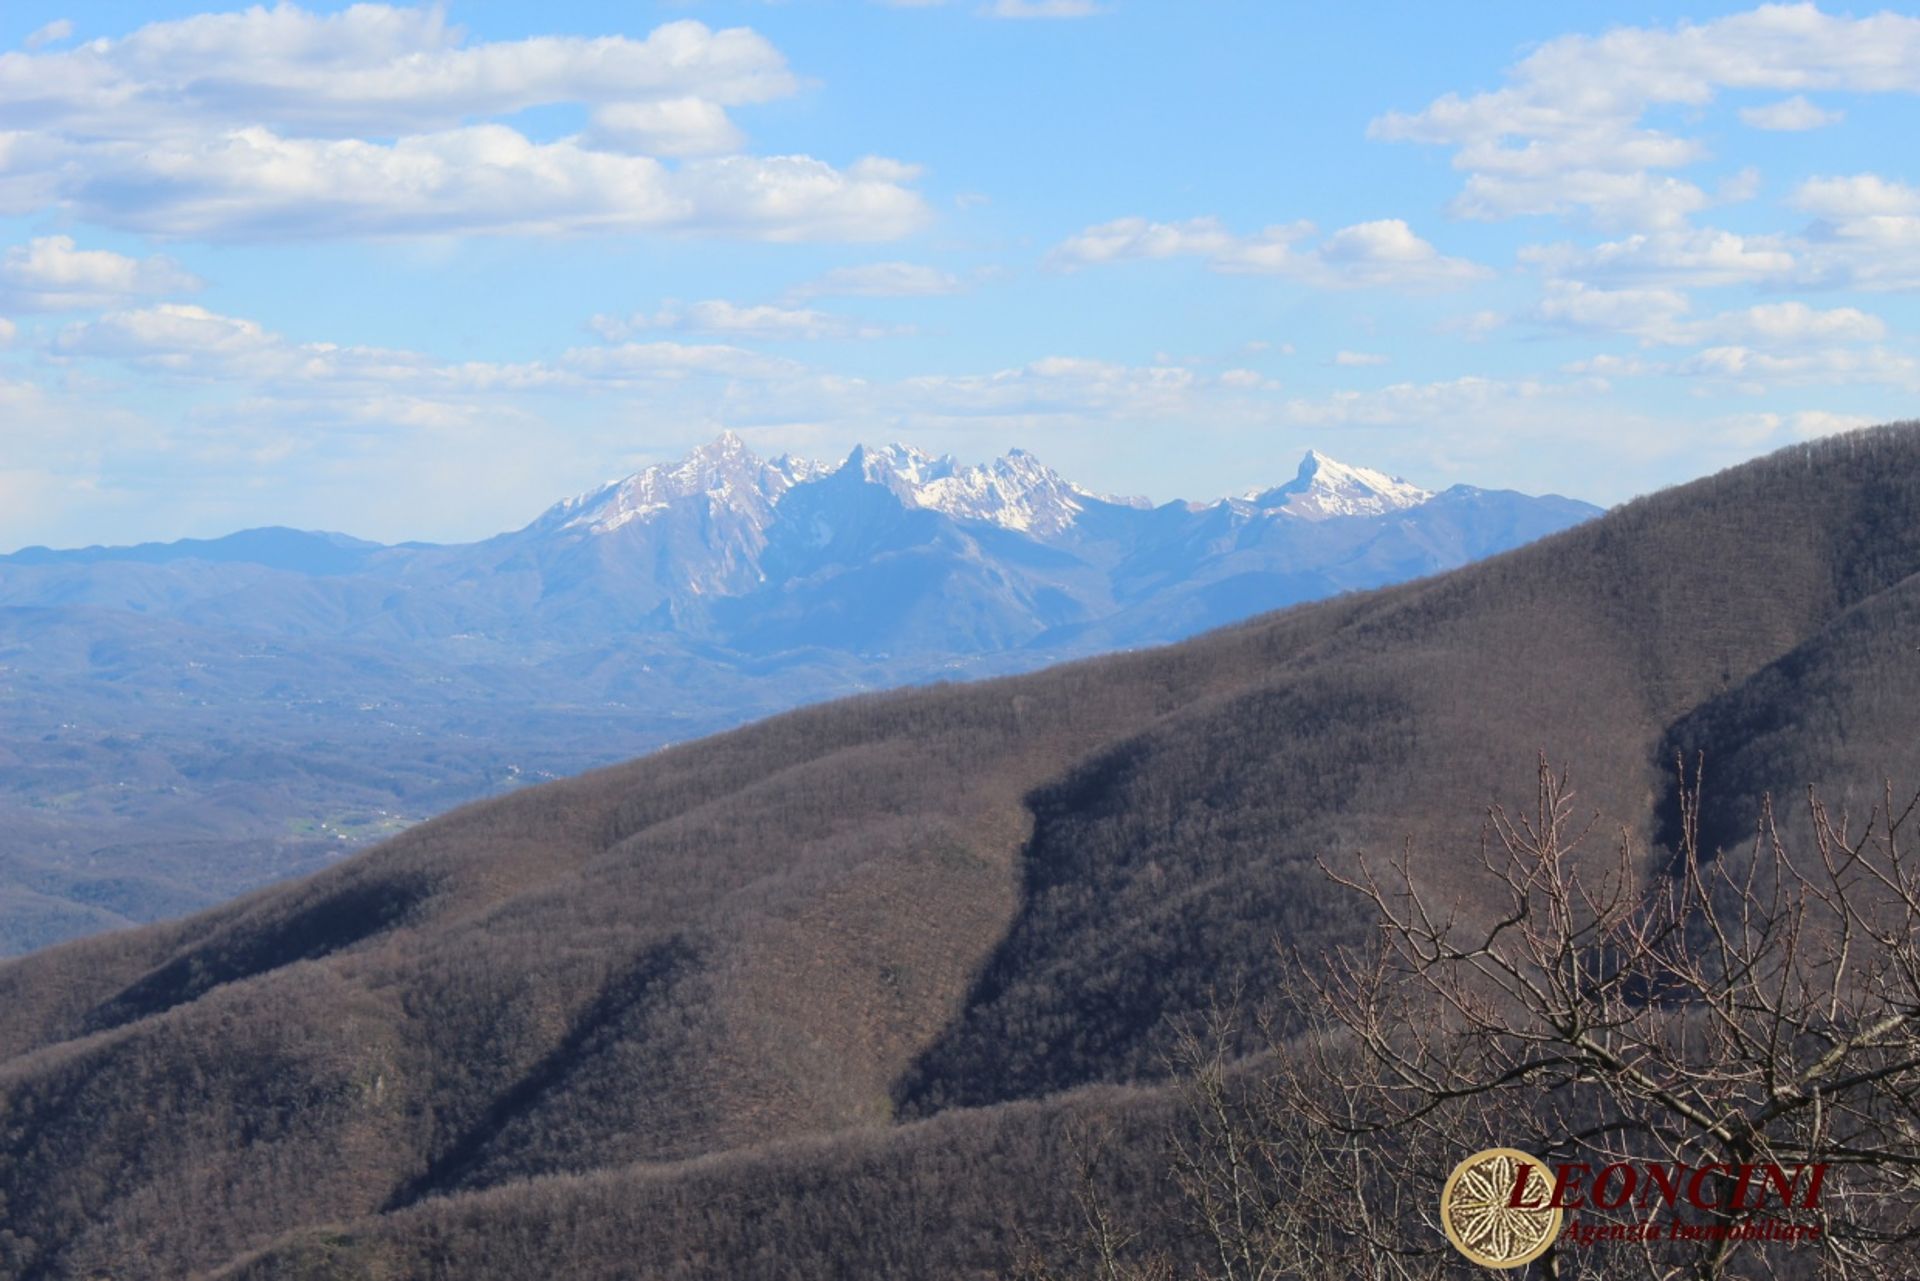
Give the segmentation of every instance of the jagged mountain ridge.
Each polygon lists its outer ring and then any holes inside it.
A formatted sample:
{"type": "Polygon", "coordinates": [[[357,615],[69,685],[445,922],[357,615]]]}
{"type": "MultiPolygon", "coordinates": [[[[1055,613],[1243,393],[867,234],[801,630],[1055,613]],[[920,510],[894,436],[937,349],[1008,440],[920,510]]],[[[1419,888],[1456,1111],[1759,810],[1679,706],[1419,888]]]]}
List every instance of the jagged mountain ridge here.
{"type": "Polygon", "coordinates": [[[1023,451],[974,467],[901,445],[859,449],[839,464],[759,458],[733,436],[556,505],[520,528],[471,545],[385,544],[278,528],[173,544],[15,553],[0,562],[0,756],[19,762],[0,776],[0,953],[216,901],[272,877],[307,870],[368,838],[524,780],[561,776],[817,699],[907,683],[1026,670],[1059,659],[1172,640],[1270,608],[1437,572],[1586,519],[1595,509],[1567,500],[1458,488],[1431,496],[1348,467],[1315,456],[1269,499],[1150,504],[1089,494],[1023,451]],[[1378,514],[1327,515],[1335,504],[1373,503],[1378,514]]]}
{"type": "MultiPolygon", "coordinates": [[[[584,527],[589,533],[608,533],[633,520],[646,520],[665,515],[677,500],[704,499],[710,510],[732,506],[746,510],[771,508],[794,486],[815,481],[842,469],[852,469],[870,483],[882,485],[909,506],[936,511],[956,519],[982,521],[1049,539],[1065,535],[1090,502],[1145,511],[1155,506],[1147,498],[1106,496],[1073,483],[1019,447],[985,464],[963,465],[951,455],[933,455],[910,445],[858,446],[837,466],[787,455],[765,462],[753,454],[737,434],[729,431],[677,462],[657,465],[555,505],[533,524],[541,529],[584,527]]],[[[1210,502],[1175,501],[1190,513],[1224,505],[1309,519],[1378,515],[1414,507],[1434,497],[1433,492],[1373,469],[1349,466],[1309,449],[1293,481],[1210,502]]]]}
{"type": "Polygon", "coordinates": [[[1349,466],[1309,449],[1294,480],[1269,490],[1247,494],[1245,501],[1262,510],[1276,510],[1305,519],[1327,519],[1340,516],[1378,515],[1421,505],[1434,497],[1433,492],[1373,469],[1349,466]]]}
{"type": "Polygon", "coordinates": [[[1094,495],[1021,450],[972,467],[904,445],[857,448],[840,464],[757,456],[729,432],[688,454],[556,504],[523,528],[475,544],[378,546],[336,535],[265,530],[182,544],[56,552],[33,548],[0,559],[0,606],[97,606],[252,632],[379,643],[571,646],[608,637],[645,635],[774,658],[791,621],[807,615],[803,646],[870,655],[976,656],[981,652],[1033,647],[1054,658],[1110,645],[1166,641],[1261,610],[1451,567],[1582,520],[1598,510],[1569,500],[1455,486],[1441,494],[1310,451],[1293,481],[1239,498],[1158,504],[1094,495]],[[936,593],[967,603],[950,610],[933,607],[936,593]]]}
{"type": "Polygon", "coordinates": [[[729,432],[676,463],[660,464],[555,506],[524,529],[450,554],[451,565],[470,575],[476,559],[494,570],[537,573],[541,595],[525,616],[594,617],[606,609],[605,581],[617,580],[625,624],[768,654],[766,615],[785,627],[798,615],[813,616],[809,643],[861,653],[956,652],[1028,646],[1086,653],[1099,621],[1124,615],[1133,621],[1110,645],[1162,642],[1266,608],[1445,568],[1563,527],[1598,511],[1584,504],[1457,486],[1441,494],[1310,451],[1293,480],[1243,498],[1162,503],[1106,497],[1073,483],[1023,449],[976,466],[900,444],[858,447],[838,465],[786,457],[763,461],[729,432]],[[978,623],[944,636],[915,610],[883,607],[893,595],[919,596],[935,591],[974,601],[967,611],[978,623]],[[1161,613],[1153,598],[1237,575],[1251,592],[1241,604],[1228,586],[1219,601],[1197,612],[1183,600],[1161,613]],[[849,596],[868,595],[854,626],[819,626],[849,612],[849,596]],[[1506,525],[1488,530],[1488,507],[1499,508],[1506,525]],[[601,599],[574,603],[583,590],[601,599]]]}
{"type": "MultiPolygon", "coordinates": [[[[1294,981],[1274,937],[1312,954],[1365,939],[1370,925],[1321,875],[1366,851],[1405,854],[1430,893],[1489,923],[1508,901],[1474,880],[1487,804],[1527,798],[1538,752],[1572,769],[1581,803],[1647,846],[1674,805],[1673,749],[1706,751],[1711,830],[1736,832],[1764,793],[1839,792],[1865,768],[1909,785],[1920,777],[1909,625],[1920,575],[1920,425],[1812,444],[1627,506],[1602,519],[1455,573],[1286,611],[1183,643],[991,682],[906,690],[817,707],[446,816],[326,872],[179,922],[78,943],[0,966],[0,1098],[11,1130],[0,1170],[16,1271],[33,1278],[215,1274],[258,1281],[366,1276],[988,1276],[1011,1272],[1023,1235],[1073,1229],[1074,1158],[1056,1123],[1086,1085],[1126,1134],[1165,1134],[1153,1092],[1171,1036],[1227,990],[1251,1008],[1294,981]]],[[[1119,1148],[1124,1183],[1165,1202],[1145,1148],[1119,1148]]]]}
{"type": "Polygon", "coordinates": [[[791,488],[849,468],[869,483],[882,485],[908,505],[940,512],[956,519],[979,520],[1044,536],[1058,534],[1071,525],[1083,499],[1136,507],[1148,506],[1145,499],[1116,499],[1099,495],[1068,482],[1025,450],[1017,449],[984,465],[962,465],[951,455],[936,456],[909,445],[857,446],[840,465],[784,456],[766,462],[753,455],[738,435],[730,431],[676,463],[660,464],[556,505],[535,522],[536,526],[569,528],[584,526],[592,533],[607,533],[629,520],[655,517],[669,510],[673,500],[704,497],[710,505],[772,506],[791,488]]]}

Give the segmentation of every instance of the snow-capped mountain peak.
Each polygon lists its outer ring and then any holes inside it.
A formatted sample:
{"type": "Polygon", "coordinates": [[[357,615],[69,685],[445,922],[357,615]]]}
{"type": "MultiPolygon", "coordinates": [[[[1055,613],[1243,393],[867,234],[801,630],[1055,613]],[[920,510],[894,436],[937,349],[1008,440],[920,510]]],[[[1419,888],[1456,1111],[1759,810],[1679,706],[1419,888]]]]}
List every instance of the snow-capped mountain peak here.
{"type": "Polygon", "coordinates": [[[909,501],[918,489],[932,482],[953,475],[958,465],[951,455],[933,455],[915,447],[899,443],[878,446],[858,445],[849,458],[849,462],[858,461],[864,479],[874,483],[884,484],[909,501]]]}
{"type": "MultiPolygon", "coordinates": [[[[836,474],[885,487],[907,506],[936,511],[958,520],[986,523],[1045,539],[1071,529],[1090,502],[1146,508],[1147,500],[1103,497],[1071,482],[1024,449],[1014,449],[984,464],[970,465],[905,444],[859,445],[838,466],[785,455],[767,462],[759,457],[731,430],[676,461],[659,463],[558,505],[540,519],[539,527],[592,535],[612,533],[634,523],[649,524],[680,508],[729,515],[729,522],[764,531],[781,499],[793,488],[836,474]]],[[[1345,464],[1310,449],[1290,482],[1228,500],[1253,512],[1310,520],[1377,515],[1416,507],[1434,496],[1431,492],[1381,471],[1345,464]]]]}
{"type": "Polygon", "coordinates": [[[1082,510],[1084,493],[1025,450],[1014,449],[984,465],[961,466],[950,456],[932,456],[909,446],[862,447],[859,453],[868,479],[888,485],[904,502],[963,520],[984,522],[1039,536],[1055,535],[1070,526],[1082,510]]]}
{"type": "Polygon", "coordinates": [[[754,454],[737,434],[729,430],[676,462],[658,464],[562,503],[549,514],[562,528],[581,529],[594,534],[610,533],[630,523],[653,521],[682,500],[703,499],[712,507],[767,512],[791,486],[817,478],[829,470],[814,462],[785,456],[768,463],[754,454]]]}
{"type": "Polygon", "coordinates": [[[1264,511],[1282,511],[1303,519],[1318,520],[1343,516],[1372,516],[1419,506],[1433,497],[1433,493],[1407,481],[1376,470],[1341,463],[1314,450],[1308,450],[1294,479],[1280,486],[1247,494],[1244,499],[1264,511]]]}

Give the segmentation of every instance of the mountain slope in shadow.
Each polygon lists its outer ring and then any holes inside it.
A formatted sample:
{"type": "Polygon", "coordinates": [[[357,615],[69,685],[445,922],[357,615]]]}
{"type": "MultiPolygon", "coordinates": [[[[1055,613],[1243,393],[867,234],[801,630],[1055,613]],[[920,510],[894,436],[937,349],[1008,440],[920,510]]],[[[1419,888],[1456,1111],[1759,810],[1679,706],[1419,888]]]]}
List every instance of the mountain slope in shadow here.
{"type": "Polygon", "coordinates": [[[179,1275],[228,1265],[253,1278],[389,1265],[399,1275],[617,1275],[636,1258],[661,1259],[658,1276],[853,1275],[851,1257],[895,1275],[960,1276],[1008,1266],[1011,1241],[982,1226],[994,1201],[1057,1202],[1060,1157],[1018,1122],[1096,1096],[1152,1111],[1155,1081],[1174,1026],[1232,986],[1256,1002],[1287,979],[1270,946],[1276,935],[1305,955],[1355,939],[1364,925],[1314,866],[1414,840],[1416,873],[1471,914],[1483,807],[1527,794],[1538,752],[1572,768],[1584,803],[1655,841],[1676,745],[1740,760],[1741,786],[1910,763],[1909,722],[1860,710],[1911,673],[1883,633],[1909,617],[1920,560],[1920,428],[1907,424],[1811,444],[1641,501],[1536,544],[1441,577],[1292,609],[1178,644],[978,684],[930,687],[824,705],[452,813],[317,875],[181,921],[64,945],[0,966],[0,1273],[27,1278],[179,1275]],[[768,1237],[691,1209],[704,1187],[718,1205],[800,1215],[795,1255],[770,1255],[768,1237]],[[821,1221],[885,1234],[829,1259],[821,1221]],[[645,1237],[624,1255],[584,1214],[645,1237]],[[881,1195],[882,1171],[913,1186],[881,1195]]]}

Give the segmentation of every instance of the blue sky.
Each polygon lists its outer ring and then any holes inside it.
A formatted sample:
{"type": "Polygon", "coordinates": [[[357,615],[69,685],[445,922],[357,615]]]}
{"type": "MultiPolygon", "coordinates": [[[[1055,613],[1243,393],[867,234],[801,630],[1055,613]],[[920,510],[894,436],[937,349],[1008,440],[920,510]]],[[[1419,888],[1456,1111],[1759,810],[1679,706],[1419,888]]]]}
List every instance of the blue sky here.
{"type": "Polygon", "coordinates": [[[1208,498],[1284,479],[1308,446],[1435,487],[1459,481],[1615,502],[1811,436],[1916,413],[1920,271],[1920,17],[1809,6],[1526,4],[1331,6],[1129,0],[579,4],[222,8],[166,3],[8,4],[0,21],[0,547],[180,537],[275,522],[390,538],[472,538],[522,523],[551,501],[734,429],[762,452],[837,457],[858,441],[901,440],[974,460],[1023,446],[1091,488],[1163,498],[1208,498]]]}

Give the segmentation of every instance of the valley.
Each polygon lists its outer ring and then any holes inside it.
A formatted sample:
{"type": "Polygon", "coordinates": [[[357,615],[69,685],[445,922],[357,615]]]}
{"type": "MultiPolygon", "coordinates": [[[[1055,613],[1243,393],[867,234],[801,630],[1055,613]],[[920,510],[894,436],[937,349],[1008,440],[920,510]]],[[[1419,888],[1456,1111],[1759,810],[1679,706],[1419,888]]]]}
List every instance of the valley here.
{"type": "Polygon", "coordinates": [[[1024,452],[973,468],[903,446],[858,450],[840,465],[757,457],[734,435],[555,506],[524,528],[473,545],[380,545],[339,535],[264,528],[213,540],[63,551],[28,549],[0,557],[0,744],[12,757],[0,783],[0,954],[94,931],[164,918],[324,864],[362,843],[481,796],[615,762],[806,703],[867,690],[1025,671],[1065,659],[1168,641],[1277,606],[1449,569],[1590,517],[1596,509],[1574,501],[1456,487],[1438,494],[1311,454],[1292,481],[1212,503],[1114,501],[1083,492],[1024,452]]]}
{"type": "Polygon", "coordinates": [[[1493,909],[1477,854],[1489,804],[1528,795],[1541,753],[1573,772],[1582,810],[1604,816],[1661,867],[1678,797],[1674,752],[1703,752],[1711,785],[1702,831],[1736,839],[1766,797],[1813,785],[1839,805],[1919,775],[1910,641],[1920,546],[1920,427],[1903,424],[1794,449],[1645,499],[1528,546],[1434,578],[1285,609],[1179,643],[1008,676],[829,701],[593,772],[462,807],[320,872],[181,920],[77,941],[0,966],[6,1268],[19,1277],[204,1273],[234,1277],[627,1275],[719,1276],[790,1267],[805,1275],[973,1276],[1012,1268],[1021,1235],[1067,1231],[1073,1216],[1070,1122],[1092,1118],[1119,1136],[1112,1193],[1150,1224],[1177,1036],[1232,991],[1246,1020],[1289,989],[1285,955],[1328,955],[1365,937],[1370,918],[1328,878],[1367,851],[1401,851],[1427,892],[1474,922],[1493,909]]]}

